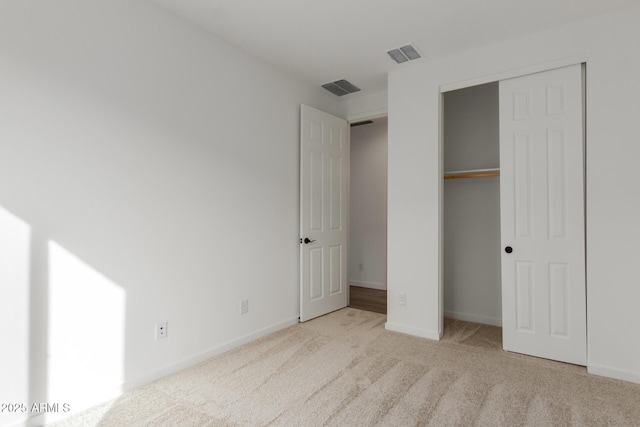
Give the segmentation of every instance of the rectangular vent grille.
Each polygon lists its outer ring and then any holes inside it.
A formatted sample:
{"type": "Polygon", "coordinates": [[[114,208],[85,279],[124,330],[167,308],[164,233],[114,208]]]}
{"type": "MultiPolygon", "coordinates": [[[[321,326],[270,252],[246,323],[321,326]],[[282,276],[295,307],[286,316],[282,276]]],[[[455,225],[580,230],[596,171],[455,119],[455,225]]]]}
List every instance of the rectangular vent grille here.
{"type": "Polygon", "coordinates": [[[329,83],[325,84],[321,87],[338,96],[342,96],[351,93],[357,92],[361,90],[361,89],[344,79],[329,83]]]}
{"type": "Polygon", "coordinates": [[[359,122],[353,123],[351,123],[350,127],[355,127],[370,124],[374,123],[373,122],[372,120],[368,120],[359,122]]]}
{"type": "Polygon", "coordinates": [[[415,48],[415,47],[411,45],[407,45],[400,48],[391,50],[387,52],[392,59],[399,64],[402,63],[420,58],[421,56],[415,48]]]}

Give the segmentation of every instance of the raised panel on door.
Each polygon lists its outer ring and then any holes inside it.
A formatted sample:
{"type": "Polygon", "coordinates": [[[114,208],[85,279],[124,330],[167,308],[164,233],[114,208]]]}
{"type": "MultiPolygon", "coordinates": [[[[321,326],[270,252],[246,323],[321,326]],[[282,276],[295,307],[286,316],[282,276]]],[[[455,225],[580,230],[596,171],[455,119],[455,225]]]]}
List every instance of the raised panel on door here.
{"type": "Polygon", "coordinates": [[[533,266],[531,262],[525,261],[517,261],[515,264],[515,307],[516,329],[521,332],[535,332],[534,321],[535,312],[534,311],[534,291],[533,266]]]}
{"type": "Polygon", "coordinates": [[[322,232],[323,216],[323,158],[322,151],[310,150],[309,155],[309,189],[309,227],[311,231],[318,232],[322,232]]]}
{"type": "Polygon", "coordinates": [[[329,212],[329,228],[334,231],[340,231],[343,226],[343,216],[344,205],[343,207],[344,198],[342,192],[344,187],[343,182],[343,160],[342,156],[332,155],[329,158],[329,212]]]}
{"type": "Polygon", "coordinates": [[[549,274],[549,291],[550,317],[549,322],[551,335],[555,337],[561,337],[566,338],[570,336],[569,325],[569,301],[568,296],[570,279],[569,274],[569,266],[565,263],[550,263],[548,268],[549,274]]]}
{"type": "Polygon", "coordinates": [[[586,364],[586,309],[584,211],[584,173],[582,71],[580,64],[507,80],[500,82],[501,231],[502,247],[511,246],[513,252],[502,252],[503,346],[507,350],[578,364],[586,364]]]}
{"type": "Polygon", "coordinates": [[[300,320],[305,321],[347,306],[348,292],[346,284],[346,259],[348,204],[348,169],[349,159],[348,126],[346,121],[307,106],[301,107],[300,208],[300,263],[301,267],[300,284],[300,320]]]}
{"type": "Polygon", "coordinates": [[[513,218],[515,230],[515,236],[521,239],[532,237],[533,202],[532,173],[532,157],[531,136],[529,132],[518,132],[513,135],[513,161],[512,159],[514,188],[513,199],[514,213],[513,218]]]}
{"type": "Polygon", "coordinates": [[[329,265],[330,276],[329,292],[332,295],[343,292],[343,289],[345,284],[342,279],[343,276],[342,272],[344,267],[342,263],[343,258],[342,253],[342,247],[343,246],[339,245],[329,247],[330,259],[330,267],[329,265]]]}
{"type": "Polygon", "coordinates": [[[567,169],[566,147],[565,136],[566,130],[563,128],[553,128],[548,130],[547,135],[547,152],[548,156],[547,163],[548,199],[547,210],[548,208],[548,223],[549,239],[563,239],[567,237],[566,232],[567,198],[567,181],[566,177],[567,169]]]}
{"type": "Polygon", "coordinates": [[[319,300],[323,297],[324,268],[323,249],[321,248],[311,248],[309,251],[309,264],[308,275],[309,297],[309,301],[319,300]]]}

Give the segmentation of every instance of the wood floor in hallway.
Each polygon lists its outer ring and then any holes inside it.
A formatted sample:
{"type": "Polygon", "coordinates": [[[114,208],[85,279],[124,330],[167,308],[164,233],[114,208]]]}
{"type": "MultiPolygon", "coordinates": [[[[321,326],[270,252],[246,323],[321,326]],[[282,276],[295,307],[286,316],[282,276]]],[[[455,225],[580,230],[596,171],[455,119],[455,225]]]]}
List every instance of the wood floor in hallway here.
{"type": "Polygon", "coordinates": [[[387,291],[360,287],[356,286],[350,286],[350,300],[349,307],[385,314],[387,313],[387,291]]]}

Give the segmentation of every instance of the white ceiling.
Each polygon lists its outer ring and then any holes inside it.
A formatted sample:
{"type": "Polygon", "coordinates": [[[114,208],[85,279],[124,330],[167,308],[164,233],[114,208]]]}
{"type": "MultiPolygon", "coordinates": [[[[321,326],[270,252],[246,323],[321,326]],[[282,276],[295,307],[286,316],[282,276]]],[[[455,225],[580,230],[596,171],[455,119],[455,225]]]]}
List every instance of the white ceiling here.
{"type": "Polygon", "coordinates": [[[368,93],[386,89],[386,75],[390,70],[411,65],[407,63],[398,65],[387,56],[387,51],[413,42],[424,57],[418,61],[440,57],[477,47],[640,4],[640,0],[320,0],[151,0],[202,26],[239,48],[248,52],[315,85],[345,78],[368,93]]]}

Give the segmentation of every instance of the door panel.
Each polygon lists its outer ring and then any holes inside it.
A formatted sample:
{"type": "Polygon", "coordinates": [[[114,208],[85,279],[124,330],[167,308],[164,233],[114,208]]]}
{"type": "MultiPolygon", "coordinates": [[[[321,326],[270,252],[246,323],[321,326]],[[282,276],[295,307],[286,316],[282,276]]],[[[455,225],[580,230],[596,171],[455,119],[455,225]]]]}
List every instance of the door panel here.
{"type": "Polygon", "coordinates": [[[515,204],[514,219],[515,220],[516,236],[520,238],[531,238],[531,232],[533,214],[531,210],[532,206],[532,190],[531,173],[532,165],[530,135],[528,132],[522,132],[514,135],[513,144],[513,177],[515,181],[515,194],[513,195],[515,204]]]}
{"type": "Polygon", "coordinates": [[[330,155],[330,169],[329,173],[330,179],[329,209],[330,209],[330,224],[329,226],[332,231],[340,231],[343,227],[343,195],[342,193],[344,181],[342,174],[343,170],[342,157],[340,156],[330,155]]]}
{"type": "Polygon", "coordinates": [[[518,331],[523,331],[532,332],[534,323],[533,290],[532,262],[516,261],[516,281],[515,285],[516,289],[516,318],[517,320],[516,327],[518,331]]]}
{"type": "Polygon", "coordinates": [[[343,268],[342,261],[342,248],[341,244],[336,246],[332,246],[329,248],[330,254],[330,295],[334,295],[343,291],[343,287],[342,272],[343,268]]]}
{"type": "Polygon", "coordinates": [[[552,336],[568,338],[568,315],[569,311],[568,302],[568,264],[564,263],[551,263],[549,266],[549,278],[550,296],[549,300],[550,304],[550,332],[552,336]]]}
{"type": "Polygon", "coordinates": [[[322,248],[310,248],[308,253],[309,259],[308,285],[309,289],[308,295],[310,301],[321,299],[323,296],[323,253],[322,248]]]}
{"type": "Polygon", "coordinates": [[[304,105],[301,109],[301,156],[300,167],[301,239],[300,320],[305,321],[345,307],[348,301],[346,258],[348,203],[349,128],[346,121],[304,105]],[[312,242],[303,243],[306,237],[312,242]]]}
{"type": "Polygon", "coordinates": [[[505,350],[513,351],[581,365],[586,364],[586,305],[584,215],[584,172],[582,74],[581,65],[576,65],[499,82],[500,83],[501,236],[504,248],[511,245],[513,252],[502,252],[503,342],[505,350]]]}

